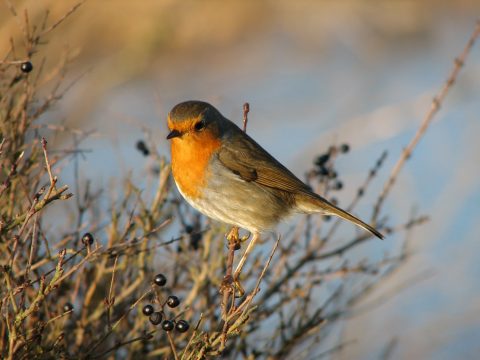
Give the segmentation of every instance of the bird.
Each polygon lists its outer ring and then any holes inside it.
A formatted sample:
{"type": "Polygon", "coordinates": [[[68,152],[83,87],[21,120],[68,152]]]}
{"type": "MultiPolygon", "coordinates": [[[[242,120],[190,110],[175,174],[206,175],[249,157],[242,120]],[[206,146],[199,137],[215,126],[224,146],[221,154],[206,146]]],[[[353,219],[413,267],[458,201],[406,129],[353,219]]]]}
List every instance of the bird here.
{"type": "Polygon", "coordinates": [[[265,150],[243,130],[225,117],[212,105],[204,101],[190,100],[175,105],[169,113],[167,118],[168,134],[166,138],[170,141],[172,175],[179,192],[191,206],[210,218],[249,231],[252,237],[234,273],[234,278],[238,278],[248,256],[262,233],[271,230],[279,223],[295,213],[332,215],[342,218],[366,230],[376,237],[383,239],[383,235],[373,227],[346,211],[338,207],[316,193],[265,150]]]}

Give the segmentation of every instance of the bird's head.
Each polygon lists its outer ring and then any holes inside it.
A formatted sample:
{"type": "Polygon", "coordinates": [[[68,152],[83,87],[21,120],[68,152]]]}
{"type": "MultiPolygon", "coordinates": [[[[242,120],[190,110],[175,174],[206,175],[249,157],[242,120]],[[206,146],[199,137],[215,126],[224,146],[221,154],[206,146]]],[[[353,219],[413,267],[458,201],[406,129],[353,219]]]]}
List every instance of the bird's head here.
{"type": "Polygon", "coordinates": [[[167,124],[170,131],[166,139],[180,139],[186,141],[193,141],[197,142],[208,141],[212,139],[219,138],[228,122],[220,113],[218,110],[208,103],[199,101],[187,101],[176,105],[170,112],[168,116],[167,124]]]}

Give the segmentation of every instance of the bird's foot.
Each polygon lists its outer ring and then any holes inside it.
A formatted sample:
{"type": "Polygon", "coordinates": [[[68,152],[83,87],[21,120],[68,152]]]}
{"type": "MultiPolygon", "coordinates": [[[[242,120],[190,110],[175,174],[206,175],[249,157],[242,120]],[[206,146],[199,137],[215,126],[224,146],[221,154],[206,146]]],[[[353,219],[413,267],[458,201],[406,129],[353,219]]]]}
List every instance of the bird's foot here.
{"type": "Polygon", "coordinates": [[[230,275],[226,275],[223,279],[219,290],[221,294],[224,294],[225,292],[233,294],[236,298],[244,297],[245,291],[239,280],[237,278],[230,275]]]}
{"type": "Polygon", "coordinates": [[[232,226],[231,230],[226,234],[226,237],[228,241],[234,241],[238,240],[239,236],[239,228],[235,226],[232,226]]]}
{"type": "Polygon", "coordinates": [[[250,238],[251,234],[252,233],[248,233],[247,235],[242,236],[239,240],[240,243],[244,243],[245,242],[250,238]]]}
{"type": "Polygon", "coordinates": [[[241,237],[240,238],[239,232],[239,228],[234,226],[233,226],[230,231],[226,234],[226,237],[229,243],[234,243],[234,250],[236,251],[241,249],[241,245],[249,239],[251,235],[250,233],[241,237]]]}

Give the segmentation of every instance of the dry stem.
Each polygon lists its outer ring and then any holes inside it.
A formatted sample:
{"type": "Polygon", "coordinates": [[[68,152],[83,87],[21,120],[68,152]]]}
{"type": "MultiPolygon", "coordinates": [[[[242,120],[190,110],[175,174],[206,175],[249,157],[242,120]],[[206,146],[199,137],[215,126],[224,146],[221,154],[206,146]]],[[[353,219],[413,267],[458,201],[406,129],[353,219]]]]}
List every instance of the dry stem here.
{"type": "Polygon", "coordinates": [[[453,67],[447,79],[439,93],[434,97],[429,110],[426,114],[419,128],[414,136],[401,155],[394,167],[375,205],[372,217],[373,224],[377,221],[383,204],[397,178],[400,171],[405,163],[410,157],[418,143],[425,133],[434,117],[439,110],[450,89],[455,82],[461,69],[464,65],[467,58],[475,42],[480,34],[480,20],[478,20],[471,36],[459,57],[455,58],[453,67]]]}

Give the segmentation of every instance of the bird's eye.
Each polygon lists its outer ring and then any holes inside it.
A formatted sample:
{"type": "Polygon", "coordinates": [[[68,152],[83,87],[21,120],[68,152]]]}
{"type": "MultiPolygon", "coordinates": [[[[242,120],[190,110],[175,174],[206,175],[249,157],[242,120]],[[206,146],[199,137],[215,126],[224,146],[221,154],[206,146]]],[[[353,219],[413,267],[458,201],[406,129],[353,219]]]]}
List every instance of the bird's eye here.
{"type": "Polygon", "coordinates": [[[196,131],[200,131],[204,129],[206,125],[205,121],[203,120],[202,120],[198,122],[194,125],[194,128],[196,131]]]}

